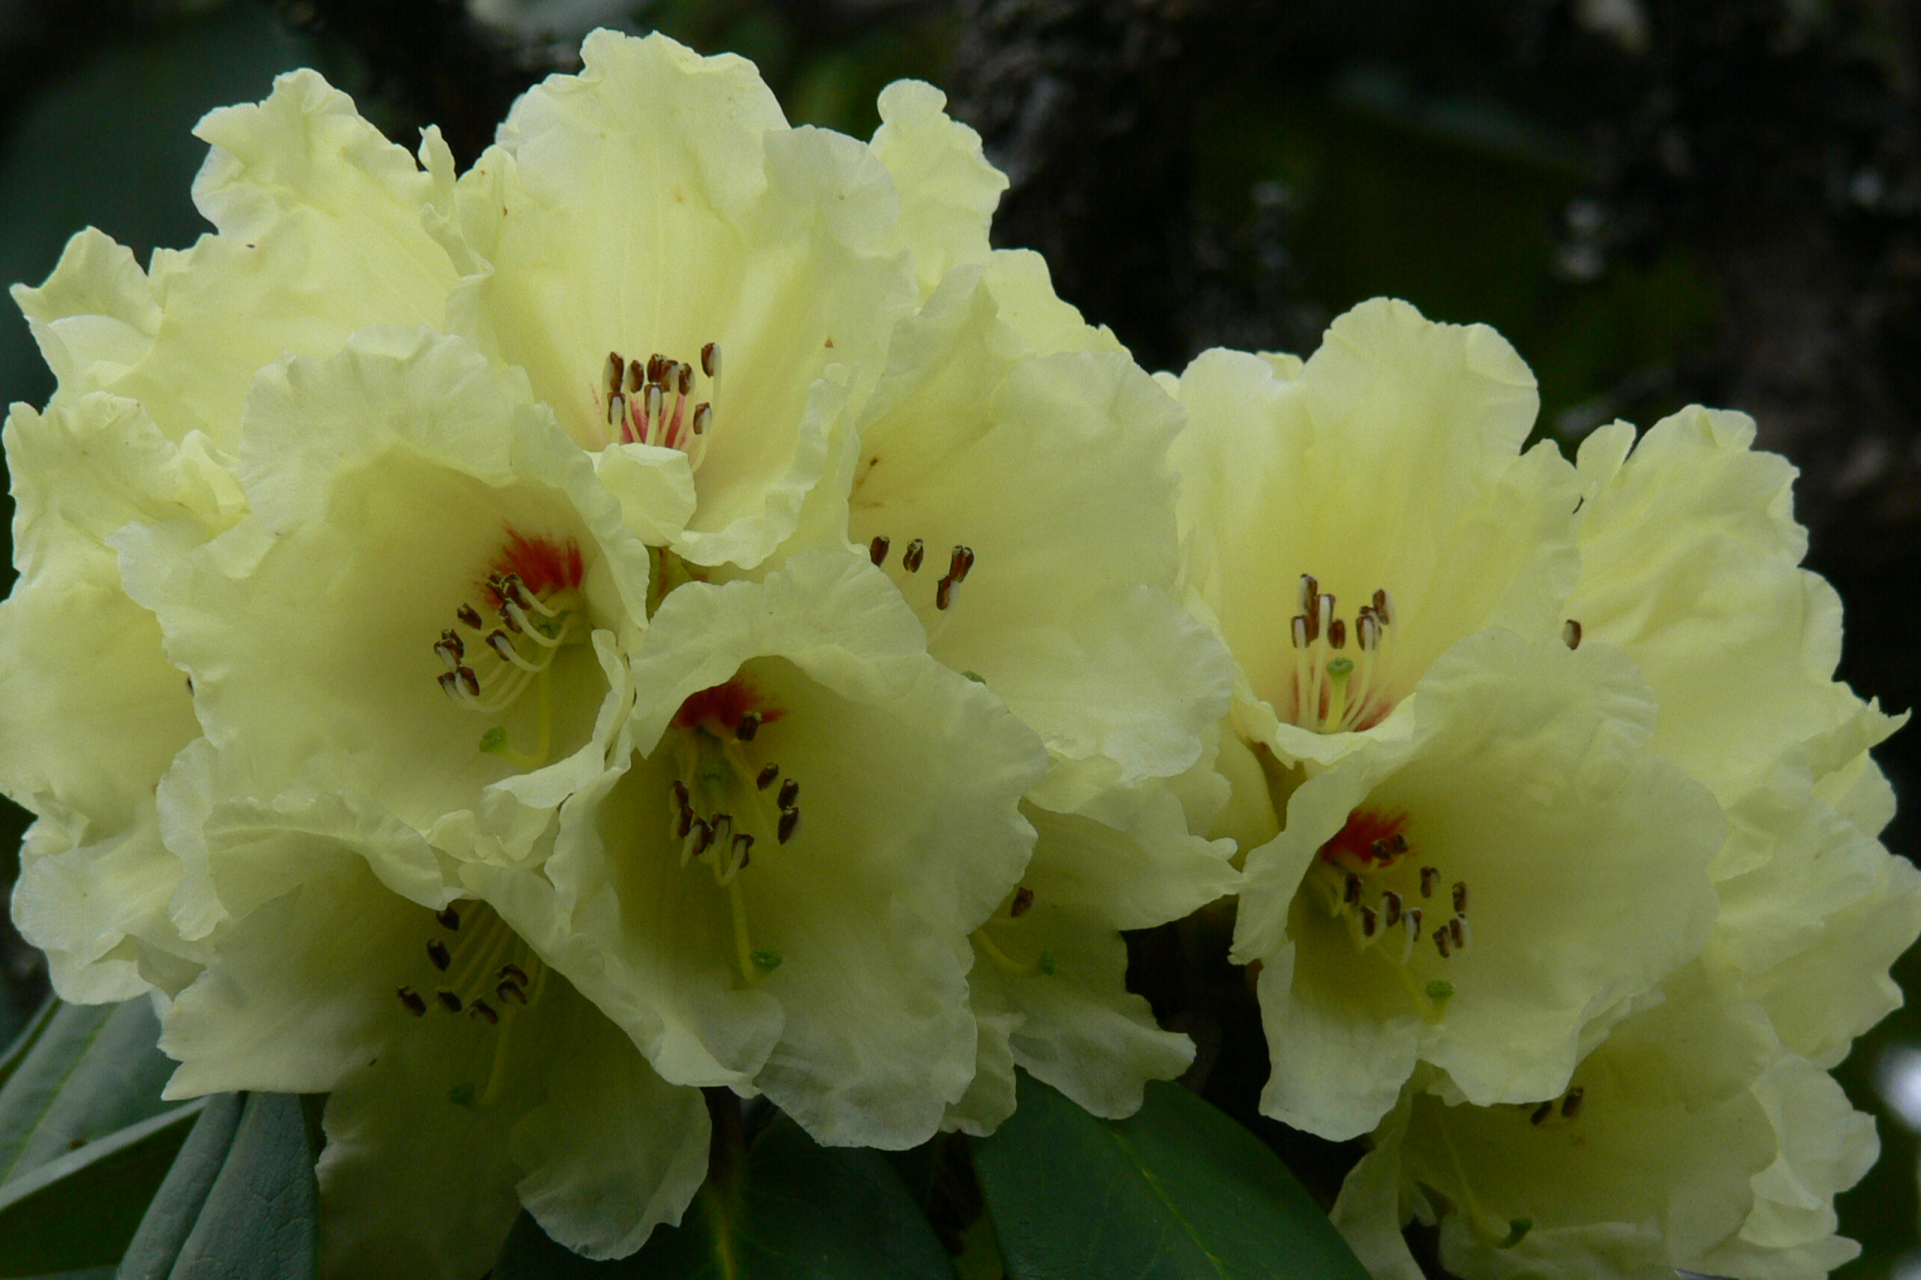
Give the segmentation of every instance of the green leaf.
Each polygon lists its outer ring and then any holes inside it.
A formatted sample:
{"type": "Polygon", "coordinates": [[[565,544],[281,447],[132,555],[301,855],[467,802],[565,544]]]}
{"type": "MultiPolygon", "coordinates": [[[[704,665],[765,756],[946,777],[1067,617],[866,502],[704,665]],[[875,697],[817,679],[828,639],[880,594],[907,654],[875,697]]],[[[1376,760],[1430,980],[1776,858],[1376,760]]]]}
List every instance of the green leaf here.
{"type": "Polygon", "coordinates": [[[1290,1280],[1367,1280],[1367,1274],[1317,1206],[1276,1156],[1253,1135],[1195,1094],[1176,1085],[1150,1081],[1143,1108],[1129,1120],[1105,1121],[1090,1115],[1049,1087],[1021,1075],[1018,1111],[995,1135],[972,1144],[975,1168],[1010,1280],[1075,1280],[1125,1276],[1133,1280],[1187,1280],[1191,1277],[1290,1280]]]}
{"type": "Polygon", "coordinates": [[[200,1280],[308,1280],[317,1273],[318,1197],[312,1148],[299,1095],[257,1094],[220,1096],[210,1101],[140,1223],[118,1271],[120,1280],[165,1280],[168,1276],[200,1280]]]}
{"type": "Polygon", "coordinates": [[[155,1049],[159,1029],[149,1001],[141,997],[115,1006],[58,1005],[31,1025],[20,1041],[27,1046],[0,1087],[0,1190],[52,1160],[169,1109],[159,1094],[174,1065],[155,1049]]]}
{"type": "Polygon", "coordinates": [[[149,1118],[48,1161],[0,1188],[0,1276],[17,1277],[111,1264],[118,1260],[140,1221],[142,1213],[205,1104],[198,1100],[149,1118]]]}
{"type": "Polygon", "coordinates": [[[886,1158],[873,1150],[820,1147],[786,1117],[779,1117],[760,1134],[731,1171],[710,1179],[697,1195],[680,1228],[661,1228],[638,1255],[618,1262],[596,1263],[576,1256],[547,1239],[531,1218],[521,1216],[494,1271],[494,1280],[552,1280],[641,1278],[648,1280],[955,1280],[951,1261],[886,1158]]]}

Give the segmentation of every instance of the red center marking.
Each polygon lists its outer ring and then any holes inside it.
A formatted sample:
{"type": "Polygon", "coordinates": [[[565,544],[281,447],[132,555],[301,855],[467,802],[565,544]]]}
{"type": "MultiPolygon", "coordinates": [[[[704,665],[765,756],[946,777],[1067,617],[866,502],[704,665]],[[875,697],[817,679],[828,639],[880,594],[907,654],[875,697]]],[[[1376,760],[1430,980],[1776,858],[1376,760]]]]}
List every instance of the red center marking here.
{"type": "Polygon", "coordinates": [[[767,704],[760,693],[742,680],[737,678],[693,694],[681,705],[673,720],[674,727],[687,728],[705,725],[717,725],[725,731],[725,736],[734,736],[744,716],[751,712],[757,713],[765,724],[784,716],[784,711],[767,704]]]}
{"type": "Polygon", "coordinates": [[[1393,857],[1378,857],[1373,847],[1376,841],[1388,839],[1402,832],[1407,822],[1407,815],[1403,814],[1387,817],[1362,809],[1355,809],[1340,830],[1319,849],[1320,858],[1337,863],[1343,855],[1364,866],[1375,864],[1387,865],[1393,857]]]}
{"type": "Polygon", "coordinates": [[[517,575],[527,591],[539,596],[578,588],[584,576],[583,557],[578,543],[569,537],[563,546],[543,536],[530,537],[509,526],[507,530],[508,542],[496,556],[490,567],[495,573],[517,575]]]}

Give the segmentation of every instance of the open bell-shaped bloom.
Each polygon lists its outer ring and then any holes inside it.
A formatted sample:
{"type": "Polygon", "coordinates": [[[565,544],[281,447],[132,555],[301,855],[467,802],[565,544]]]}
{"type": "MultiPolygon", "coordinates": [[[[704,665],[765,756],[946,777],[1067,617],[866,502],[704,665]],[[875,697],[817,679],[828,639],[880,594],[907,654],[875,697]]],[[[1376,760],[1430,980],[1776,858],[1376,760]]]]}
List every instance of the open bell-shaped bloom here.
{"type": "Polygon", "coordinates": [[[485,858],[462,867],[463,880],[640,1046],[661,1076],[678,1083],[760,1089],[823,1142],[905,1148],[928,1138],[973,1075],[977,1028],[968,1004],[969,936],[1009,894],[1026,866],[1035,835],[1018,804],[1046,767],[1042,747],[990,692],[928,658],[921,628],[885,577],[860,555],[823,549],[797,555],[759,581],[687,582],[666,593],[631,661],[635,708],[612,741],[607,770],[564,802],[551,853],[520,864],[485,858]]]}
{"type": "Polygon", "coordinates": [[[901,203],[885,169],[866,145],[828,130],[791,128],[750,62],[731,56],[704,58],[661,35],[635,39],[604,30],[587,37],[580,74],[550,77],[518,100],[493,147],[460,179],[443,237],[465,273],[449,304],[450,323],[500,360],[524,369],[535,394],[582,447],[601,455],[612,488],[627,486],[624,461],[670,451],[687,470],[692,516],[667,539],[636,529],[695,564],[755,566],[795,529],[805,494],[837,465],[846,399],[876,378],[893,323],[913,305],[917,286],[908,254],[895,244],[901,203]]]}
{"type": "MultiPolygon", "coordinates": [[[[186,673],[209,749],[191,752],[161,786],[163,808],[175,800],[175,849],[189,864],[174,918],[192,938],[282,890],[298,868],[249,863],[248,887],[224,886],[202,831],[223,802],[268,802],[292,789],[357,797],[448,851],[480,839],[523,853],[559,799],[601,771],[602,718],[623,713],[628,696],[615,642],[632,638],[644,618],[648,552],[622,525],[617,502],[596,484],[592,465],[539,407],[517,400],[488,363],[462,341],[421,331],[365,330],[328,361],[288,358],[257,378],[241,440],[248,516],[211,541],[177,537],[173,524],[131,525],[118,534],[129,592],[158,616],[170,659],[186,673]],[[525,814],[517,827],[480,827],[483,814],[525,814]]],[[[439,874],[432,862],[388,869],[398,883],[439,874]]]]}
{"type": "Polygon", "coordinates": [[[1715,897],[1706,869],[1726,830],[1710,794],[1646,747],[1657,710],[1628,660],[1616,650],[1536,641],[1494,628],[1456,644],[1431,667],[1407,713],[1407,733],[1352,755],[1293,790],[1281,835],[1249,856],[1232,954],[1238,962],[1260,961],[1259,993],[1273,1067],[1261,1109],[1307,1131],[1342,1140],[1371,1130],[1424,1061],[1444,1071],[1451,1088],[1476,1105],[1535,1102],[1560,1093],[1586,1050],[1644,994],[1703,949],[1715,916],[1715,897]]]}
{"type": "Polygon", "coordinates": [[[12,290],[59,385],[44,415],[16,405],[8,429],[9,468],[19,500],[15,560],[22,574],[0,620],[0,786],[40,816],[25,850],[14,910],[26,933],[49,952],[55,986],[66,999],[123,999],[156,983],[176,990],[193,972],[165,915],[182,867],[162,846],[152,794],[164,769],[199,733],[185,676],[165,661],[154,616],[124,593],[110,537],[127,523],[167,524],[177,542],[203,541],[230,526],[244,510],[236,457],[242,402],[256,370],[287,352],[328,355],[356,328],[380,321],[441,324],[456,273],[421,221],[436,184],[451,186],[451,157],[432,130],[423,151],[440,173],[432,178],[356,114],[350,101],[310,71],[281,76],[266,102],[211,112],[196,129],[213,149],[193,189],[196,204],[218,229],[184,252],[158,250],[144,272],[128,251],[93,229],[75,235],[45,284],[12,290]]]}
{"type": "Polygon", "coordinates": [[[1239,882],[1225,846],[1192,835],[1170,781],[1196,769],[1206,737],[1230,705],[1232,666],[1221,644],[1180,604],[1173,475],[1165,460],[1179,410],[1113,340],[1056,297],[1034,254],[984,251],[976,255],[966,245],[951,251],[960,261],[895,335],[886,373],[858,416],[858,444],[843,491],[818,490],[812,508],[835,507],[821,540],[854,547],[888,576],[926,630],[928,653],[954,671],[980,681],[1047,744],[1053,769],[1025,806],[1040,835],[1022,885],[976,934],[972,987],[982,1040],[975,1086],[947,1123],[985,1133],[1013,1109],[1013,1065],[1023,1065],[1103,1115],[1127,1114],[1139,1105],[1144,1080],[1176,1076],[1192,1055],[1191,1044],[1156,1028],[1145,1002],[1125,991],[1122,930],[1159,926],[1233,891],[1239,882]]]}
{"type": "Polygon", "coordinates": [[[1816,1280],[1860,1251],[1836,1232],[1833,1197],[1859,1180],[1879,1152],[1871,1118],[1851,1109],[1839,1086],[1818,1067],[1781,1048],[1762,1009],[1715,985],[1697,965],[1671,979],[1662,1002],[1620,1024],[1579,1067],[1564,1092],[1535,1104],[1474,1106],[1411,1087],[1343,1187],[1333,1219],[1377,1280],[1419,1280],[1421,1274],[1400,1232],[1410,1217],[1439,1225],[1441,1260],[1450,1272],[1475,1280],[1669,1280],[1677,1271],[1758,1280],[1816,1280]]]}
{"type": "Polygon", "coordinates": [[[413,843],[411,863],[432,862],[423,840],[330,795],[287,812],[260,810],[234,825],[241,839],[216,843],[215,862],[268,862],[293,870],[280,892],[225,923],[211,947],[204,972],[169,1005],[160,1046],[181,1063],[165,1092],[176,1099],[231,1089],[329,1094],[320,1164],[322,1275],[403,1279],[475,1280],[488,1270],[523,1205],[553,1238],[593,1258],[634,1253],[660,1222],[676,1222],[707,1172],[708,1115],[698,1090],[665,1084],[624,1034],[583,999],[482,901],[421,879],[405,897],[358,850],[413,843]]]}
{"type": "Polygon", "coordinates": [[[156,984],[175,989],[191,977],[193,953],[168,920],[167,905],[181,878],[181,863],[163,848],[153,788],[176,754],[199,734],[186,678],[165,660],[156,619],[125,595],[111,538],[124,526],[141,521],[169,522],[203,539],[235,520],[242,503],[239,485],[197,431],[179,445],[165,438],[138,403],[99,391],[59,402],[43,414],[16,404],[4,432],[16,506],[14,554],[20,577],[0,612],[0,787],[38,816],[24,843],[13,911],[24,936],[48,953],[54,985],[64,998],[83,1002],[126,999],[156,984]]]}
{"type": "Polygon", "coordinates": [[[1921,875],[1875,840],[1893,814],[1894,794],[1867,752],[1902,724],[1832,677],[1841,647],[1841,602],[1824,579],[1800,567],[1808,537],[1791,513],[1793,469],[1781,456],[1754,450],[1755,425],[1744,415],[1692,406],[1658,423],[1638,438],[1625,422],[1605,427],[1584,440],[1578,461],[1586,496],[1578,521],[1582,577],[1565,610],[1590,641],[1617,645],[1639,664],[1661,707],[1652,745],[1716,793],[1730,820],[1729,840],[1713,864],[1721,908],[1712,950],[1746,976],[1748,991],[1767,1008],[1789,1049],[1826,1067],[1840,1060],[1852,1040],[1901,1003],[1887,968],[1921,933],[1921,875]]]}
{"type": "Polygon", "coordinates": [[[1494,624],[1528,635],[1553,634],[1576,564],[1569,523],[1579,495],[1572,470],[1549,441],[1521,453],[1539,406],[1533,376],[1513,349],[1490,328],[1431,323],[1407,303],[1377,298],[1336,319],[1309,360],[1218,350],[1202,353],[1178,379],[1160,376],[1189,414],[1172,456],[1179,471],[1187,582],[1197,611],[1213,620],[1240,668],[1233,720],[1241,737],[1287,767],[1304,760],[1329,763],[1353,749],[1409,695],[1432,662],[1455,641],[1494,624]]]}

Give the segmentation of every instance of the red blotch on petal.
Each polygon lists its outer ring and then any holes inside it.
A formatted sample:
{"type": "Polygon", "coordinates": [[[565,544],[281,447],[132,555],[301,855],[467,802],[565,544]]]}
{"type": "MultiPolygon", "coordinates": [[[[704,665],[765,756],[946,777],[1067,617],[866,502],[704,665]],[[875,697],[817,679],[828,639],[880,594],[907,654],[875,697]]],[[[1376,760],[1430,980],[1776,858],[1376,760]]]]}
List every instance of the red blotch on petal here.
{"type": "Polygon", "coordinates": [[[1373,847],[1377,841],[1388,840],[1402,832],[1408,821],[1406,814],[1386,816],[1363,809],[1355,809],[1340,830],[1319,849],[1320,857],[1331,862],[1338,862],[1343,856],[1364,866],[1376,863],[1384,865],[1392,861],[1392,857],[1378,857],[1373,847]]]}
{"type": "Polygon", "coordinates": [[[525,588],[534,594],[543,596],[578,588],[584,576],[584,560],[578,543],[569,537],[563,546],[541,535],[530,537],[511,527],[507,529],[507,542],[491,564],[494,573],[517,575],[525,588]]]}
{"type": "Polygon", "coordinates": [[[763,696],[744,681],[737,678],[700,691],[687,698],[674,716],[674,727],[689,728],[705,724],[722,728],[730,736],[736,732],[742,719],[750,712],[759,714],[763,723],[770,723],[784,715],[784,711],[769,704],[763,696]]]}

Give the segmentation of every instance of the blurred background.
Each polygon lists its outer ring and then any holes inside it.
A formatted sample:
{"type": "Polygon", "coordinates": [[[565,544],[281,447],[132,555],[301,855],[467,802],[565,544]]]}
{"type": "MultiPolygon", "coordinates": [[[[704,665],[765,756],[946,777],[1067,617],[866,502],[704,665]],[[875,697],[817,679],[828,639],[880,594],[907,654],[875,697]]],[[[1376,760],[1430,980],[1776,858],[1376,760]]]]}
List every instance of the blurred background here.
{"type": "MultiPolygon", "coordinates": [[[[1326,321],[1359,299],[1392,293],[1443,321],[1492,323],[1516,345],[1541,380],[1541,432],[1568,447],[1616,416],[1645,425],[1691,401],[1746,410],[1759,421],[1761,442],[1801,467],[1797,510],[1812,532],[1809,564],[1837,585],[1848,607],[1842,677],[1895,711],[1915,706],[1921,670],[1921,3],[1874,0],[700,0],[0,0],[0,283],[42,281],[70,233],[91,223],[145,256],[156,246],[185,247],[204,229],[187,196],[205,149],[189,131],[208,108],[263,97],[280,70],[316,66],[397,142],[413,147],[422,124],[439,123],[464,165],[485,146],[515,95],[543,74],[572,69],[579,36],[596,25],[663,30],[705,52],[736,51],[755,60],[794,120],[870,135],[878,88],[904,75],[938,83],[1013,182],[996,222],[996,243],[1045,252],[1061,294],[1117,333],[1146,367],[1177,369],[1209,345],[1311,352],[1326,321]]],[[[1328,1197],[1354,1152],[1292,1137],[1251,1116],[1264,1053],[1213,931],[1188,928],[1134,938],[1134,980],[1167,1019],[1201,1039],[1205,1092],[1278,1145],[1313,1189],[1328,1197]]],[[[1908,1009],[1863,1039],[1839,1073],[1857,1105],[1878,1113],[1883,1161],[1841,1204],[1843,1229],[1866,1246],[1846,1280],[1920,1279],[1921,1010],[1908,1009]]],[[[1905,805],[1884,839],[1900,855],[1921,854],[1921,733],[1909,729],[1878,752],[1905,805]]],[[[44,403],[53,385],[14,308],[0,303],[0,402],[44,403]]],[[[0,921],[0,1044],[46,992],[38,958],[0,921]]],[[[23,813],[0,812],[0,884],[11,884],[23,813]]],[[[1921,992],[1921,957],[1899,966],[1905,990],[1921,992]]]]}

